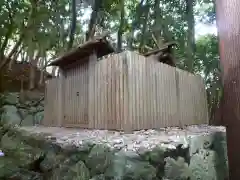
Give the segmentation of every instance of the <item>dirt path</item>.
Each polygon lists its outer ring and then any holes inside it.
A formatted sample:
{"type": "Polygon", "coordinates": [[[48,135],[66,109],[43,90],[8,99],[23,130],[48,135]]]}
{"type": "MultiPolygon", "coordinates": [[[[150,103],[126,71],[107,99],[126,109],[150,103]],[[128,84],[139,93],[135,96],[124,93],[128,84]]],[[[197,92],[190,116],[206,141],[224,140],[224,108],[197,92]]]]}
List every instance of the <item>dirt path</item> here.
{"type": "Polygon", "coordinates": [[[55,138],[56,138],[57,143],[64,144],[74,144],[78,146],[82,145],[84,142],[88,141],[92,143],[101,143],[107,144],[111,147],[117,148],[117,147],[121,148],[125,147],[129,150],[136,150],[142,147],[147,148],[152,148],[158,145],[166,146],[168,148],[175,148],[177,144],[188,145],[188,139],[194,136],[208,134],[219,131],[225,131],[225,127],[215,127],[203,125],[201,126],[190,126],[183,130],[178,128],[165,128],[158,130],[146,130],[136,131],[131,134],[126,134],[122,132],[115,131],[99,130],[91,130],[70,128],[48,127],[41,126],[29,127],[20,127],[28,132],[35,133],[46,133],[55,138]]]}

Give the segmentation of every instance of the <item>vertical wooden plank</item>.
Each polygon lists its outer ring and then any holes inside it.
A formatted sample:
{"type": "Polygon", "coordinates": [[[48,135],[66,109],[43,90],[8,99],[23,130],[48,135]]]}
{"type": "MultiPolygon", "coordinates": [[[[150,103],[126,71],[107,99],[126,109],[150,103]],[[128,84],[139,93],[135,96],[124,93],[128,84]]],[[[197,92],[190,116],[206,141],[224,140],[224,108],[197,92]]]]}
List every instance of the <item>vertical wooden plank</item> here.
{"type": "Polygon", "coordinates": [[[105,127],[103,121],[107,122],[106,121],[106,96],[105,92],[106,88],[106,70],[105,65],[103,60],[101,61],[100,61],[102,78],[101,81],[102,81],[101,88],[101,104],[100,106],[102,110],[102,118],[100,120],[98,125],[100,129],[104,129],[105,127]]]}
{"type": "Polygon", "coordinates": [[[86,74],[85,69],[86,71],[85,63],[79,65],[77,65],[76,70],[76,78],[77,76],[75,83],[77,86],[77,92],[79,92],[79,94],[77,98],[74,100],[78,100],[77,101],[75,109],[78,113],[78,116],[74,123],[75,124],[79,124],[81,125],[84,120],[84,109],[86,105],[85,99],[86,95],[85,88],[86,84],[85,80],[86,78],[86,74]]]}
{"type": "Polygon", "coordinates": [[[67,111],[68,104],[67,100],[68,86],[68,75],[66,71],[65,74],[65,87],[64,96],[63,94],[64,98],[63,96],[65,104],[64,113],[64,119],[63,126],[65,127],[67,122],[68,116],[68,109],[67,111]]]}
{"type": "Polygon", "coordinates": [[[82,89],[83,95],[81,99],[82,103],[83,102],[82,110],[82,114],[81,125],[82,123],[85,128],[88,121],[88,113],[89,115],[88,111],[90,110],[88,110],[89,106],[88,108],[89,102],[89,75],[90,75],[88,71],[89,71],[89,58],[86,63],[85,61],[82,67],[82,71],[84,75],[83,78],[83,84],[82,89]]]}
{"type": "Polygon", "coordinates": [[[158,63],[154,61],[153,66],[154,66],[153,68],[154,70],[152,75],[154,86],[153,97],[154,95],[154,110],[155,112],[154,117],[155,119],[154,124],[154,128],[157,128],[157,122],[162,120],[158,119],[157,114],[158,114],[157,103],[157,95],[156,97],[157,91],[156,76],[156,63],[158,63]]]}
{"type": "Polygon", "coordinates": [[[71,119],[72,113],[71,103],[73,96],[71,96],[72,92],[71,93],[72,89],[71,76],[70,72],[71,73],[70,71],[68,74],[68,83],[69,81],[68,86],[68,98],[67,96],[68,100],[68,107],[67,105],[68,109],[68,113],[69,111],[67,124],[70,124],[71,123],[71,119]]]}
{"type": "Polygon", "coordinates": [[[160,80],[158,77],[159,70],[159,66],[157,64],[155,67],[155,72],[154,76],[156,88],[155,96],[156,98],[156,118],[158,121],[156,123],[156,128],[158,128],[162,127],[161,124],[162,126],[162,122],[163,120],[161,118],[160,103],[162,103],[158,100],[160,100],[159,89],[159,85],[158,81],[160,80]]]}
{"type": "Polygon", "coordinates": [[[87,77],[88,79],[88,74],[86,73],[88,66],[88,60],[86,60],[86,63],[84,60],[83,64],[77,66],[77,68],[78,72],[76,72],[76,76],[78,77],[76,82],[74,83],[78,84],[79,93],[78,104],[82,104],[79,106],[77,105],[75,109],[75,110],[79,112],[79,116],[76,121],[75,124],[80,124],[82,128],[86,126],[84,126],[85,124],[86,106],[88,105],[86,99],[87,97],[88,99],[88,93],[87,95],[86,89],[88,85],[86,81],[87,77]],[[79,75],[81,76],[79,79],[79,75]]]}
{"type": "Polygon", "coordinates": [[[144,60],[146,63],[146,82],[147,86],[146,86],[147,108],[147,121],[145,121],[146,123],[145,128],[148,129],[152,128],[153,127],[152,124],[153,120],[152,115],[153,115],[152,110],[152,95],[151,97],[152,93],[152,80],[150,76],[150,72],[152,71],[150,63],[151,63],[151,61],[147,61],[147,60],[145,57],[144,60]]]}
{"type": "Polygon", "coordinates": [[[66,104],[65,113],[65,126],[67,125],[70,119],[70,113],[71,113],[69,105],[70,105],[69,100],[70,102],[70,95],[69,97],[70,89],[69,91],[70,87],[70,82],[69,73],[68,72],[66,78],[66,82],[67,82],[65,87],[66,89],[65,100],[66,104]]]}
{"type": "Polygon", "coordinates": [[[128,103],[128,115],[129,129],[125,129],[129,132],[131,132],[133,130],[134,126],[134,121],[133,110],[134,112],[133,99],[134,94],[133,90],[134,84],[133,80],[134,72],[133,65],[134,67],[134,60],[130,51],[126,51],[127,63],[128,67],[127,80],[128,85],[127,83],[128,99],[127,97],[128,103]]]}
{"type": "Polygon", "coordinates": [[[121,73],[119,57],[120,56],[116,55],[114,57],[115,64],[114,62],[115,68],[115,93],[116,91],[115,96],[115,110],[116,124],[116,128],[117,130],[121,130],[121,118],[120,114],[121,114],[120,104],[121,99],[120,95],[121,97],[120,90],[120,77],[121,73]]]}
{"type": "MultiPolygon", "coordinates": [[[[177,69],[175,69],[175,73],[176,85],[176,91],[177,103],[176,101],[177,105],[176,118],[175,117],[176,121],[180,122],[178,124],[179,127],[182,127],[186,124],[182,121],[181,117],[180,108],[180,95],[179,80],[179,75],[177,71],[177,69]]],[[[176,123],[177,125],[177,122],[176,123]]]]}
{"type": "Polygon", "coordinates": [[[116,87],[116,73],[117,69],[116,68],[116,64],[117,60],[116,60],[115,56],[113,56],[111,57],[112,67],[111,69],[112,73],[111,71],[112,77],[112,88],[111,92],[112,90],[111,96],[112,112],[112,121],[113,129],[117,130],[118,128],[117,118],[116,111],[116,98],[117,94],[116,87]]]}
{"type": "Polygon", "coordinates": [[[143,69],[144,70],[143,77],[143,90],[144,96],[143,94],[144,98],[144,116],[143,127],[141,128],[147,128],[149,123],[148,124],[149,116],[149,99],[148,95],[149,91],[148,93],[149,88],[148,81],[148,64],[145,58],[143,59],[142,60],[144,64],[143,69]]]}
{"type": "Polygon", "coordinates": [[[74,102],[74,109],[73,107],[74,114],[77,114],[77,117],[74,117],[74,118],[71,122],[70,126],[78,125],[81,126],[81,123],[83,119],[83,113],[84,101],[83,97],[85,96],[84,91],[84,85],[85,87],[84,80],[85,76],[84,69],[84,64],[82,65],[76,64],[75,68],[74,66],[73,69],[73,73],[74,73],[72,77],[72,82],[73,80],[75,89],[73,89],[73,97],[72,101],[74,102]]]}
{"type": "Polygon", "coordinates": [[[120,69],[119,78],[119,100],[120,98],[119,105],[119,110],[120,122],[120,126],[121,130],[124,130],[124,85],[123,80],[125,72],[124,64],[122,56],[122,54],[120,55],[118,55],[119,65],[119,71],[120,69]]]}
{"type": "Polygon", "coordinates": [[[60,73],[58,85],[58,91],[59,89],[58,96],[58,111],[59,109],[58,113],[58,117],[57,120],[58,118],[57,126],[61,127],[63,123],[64,119],[64,108],[63,104],[64,105],[63,97],[64,93],[63,95],[64,91],[64,73],[62,69],[59,69],[60,73]]]}
{"type": "Polygon", "coordinates": [[[109,127],[110,128],[107,128],[112,130],[116,128],[113,122],[113,106],[114,106],[112,101],[112,97],[113,81],[112,66],[112,61],[113,61],[112,57],[108,57],[108,78],[109,76],[108,81],[109,79],[108,86],[109,90],[107,91],[109,92],[108,95],[109,96],[108,100],[109,104],[108,103],[109,109],[109,127]]]}
{"type": "Polygon", "coordinates": [[[71,125],[77,124],[75,123],[79,121],[76,116],[76,101],[78,101],[79,97],[76,98],[77,93],[76,82],[75,84],[76,80],[76,68],[73,68],[72,73],[72,88],[73,92],[72,96],[73,96],[71,104],[72,109],[73,113],[72,114],[72,120],[70,126],[71,127],[73,126],[71,125]]]}
{"type": "Polygon", "coordinates": [[[111,94],[110,96],[111,90],[111,63],[108,58],[106,59],[104,59],[104,64],[106,68],[106,106],[105,104],[106,108],[106,115],[107,115],[105,127],[103,128],[107,129],[111,128],[111,94]]]}
{"type": "Polygon", "coordinates": [[[68,106],[69,110],[69,117],[68,124],[71,124],[72,120],[73,112],[73,107],[72,109],[73,104],[72,106],[73,96],[74,98],[73,93],[75,92],[70,92],[75,90],[73,90],[72,81],[72,73],[70,70],[69,75],[69,93],[68,91],[69,95],[69,98],[68,96],[69,100],[69,108],[68,106]]]}
{"type": "Polygon", "coordinates": [[[78,78],[77,73],[79,70],[79,65],[75,65],[77,66],[74,68],[73,84],[74,83],[75,94],[74,96],[75,98],[73,99],[74,103],[74,118],[71,125],[71,126],[75,127],[73,126],[79,123],[81,123],[82,119],[79,118],[79,114],[82,114],[82,107],[80,107],[80,111],[77,111],[77,108],[78,102],[82,100],[82,97],[79,93],[79,96],[77,96],[77,92],[81,93],[82,87],[81,89],[77,88],[79,87],[78,84],[80,84],[76,82],[78,82],[78,78]]]}
{"type": "Polygon", "coordinates": [[[101,114],[100,118],[101,117],[97,123],[97,127],[98,129],[103,127],[100,126],[102,125],[101,123],[104,118],[105,118],[104,115],[104,82],[105,84],[104,79],[104,73],[103,71],[104,69],[102,65],[102,61],[99,61],[99,66],[100,70],[99,68],[100,80],[100,104],[98,108],[99,109],[100,109],[101,114]]]}
{"type": "Polygon", "coordinates": [[[135,53],[131,52],[129,52],[129,56],[130,56],[129,60],[130,60],[132,64],[131,71],[131,75],[130,80],[132,85],[131,90],[132,88],[132,94],[130,98],[131,103],[132,107],[132,119],[131,117],[132,125],[132,130],[137,129],[138,124],[137,121],[137,116],[138,118],[136,108],[137,108],[136,105],[137,107],[136,100],[136,78],[138,71],[137,73],[137,68],[136,66],[138,62],[138,58],[137,60],[136,57],[135,53]]]}
{"type": "Polygon", "coordinates": [[[89,62],[88,67],[89,71],[88,72],[89,81],[88,90],[88,115],[89,119],[88,120],[89,126],[90,128],[94,128],[94,123],[96,120],[95,109],[96,99],[94,91],[95,91],[95,75],[97,59],[96,53],[94,52],[89,58],[89,62]]]}
{"type": "MultiPolygon", "coordinates": [[[[94,108],[94,106],[89,106],[89,98],[87,97],[91,96],[93,97],[93,101],[94,101],[93,90],[92,90],[90,95],[89,86],[89,67],[87,62],[85,65],[86,73],[85,84],[84,88],[85,86],[85,92],[86,96],[84,97],[85,101],[84,99],[85,104],[84,109],[84,126],[85,128],[89,128],[89,118],[90,114],[89,113],[89,108],[94,108]]],[[[95,69],[92,70],[94,71],[92,72],[90,73],[92,77],[92,83],[95,83],[94,82],[94,72],[95,69]]],[[[95,59],[95,63],[96,65],[97,58],[96,56],[95,59]]],[[[96,66],[94,64],[93,69],[96,66]]],[[[94,88],[94,84],[93,84],[93,88],[94,88]]],[[[93,112],[93,114],[92,117],[94,114],[93,112]]]]}
{"type": "Polygon", "coordinates": [[[134,100],[135,114],[134,113],[135,119],[135,123],[134,128],[137,129],[138,129],[138,128],[140,124],[140,101],[141,101],[139,93],[139,87],[140,89],[139,84],[140,84],[139,79],[140,74],[139,65],[141,62],[138,57],[137,57],[135,53],[132,53],[132,54],[134,57],[135,64],[134,67],[135,71],[133,79],[134,83],[135,81],[134,88],[134,98],[135,96],[134,100]]]}
{"type": "Polygon", "coordinates": [[[96,94],[96,107],[95,111],[97,111],[94,113],[97,113],[97,120],[94,121],[94,127],[95,129],[98,123],[102,117],[101,116],[101,107],[100,109],[101,101],[101,78],[100,69],[99,62],[97,62],[97,64],[96,69],[97,67],[96,76],[97,77],[96,80],[97,85],[96,94]]]}
{"type": "Polygon", "coordinates": [[[73,107],[72,109],[73,105],[72,103],[73,97],[73,93],[72,78],[72,73],[70,69],[68,75],[69,81],[68,96],[69,100],[68,101],[68,109],[69,113],[68,124],[71,124],[72,120],[73,112],[73,107]]]}
{"type": "Polygon", "coordinates": [[[108,124],[107,126],[109,116],[108,107],[108,98],[109,98],[107,93],[108,83],[108,66],[107,61],[102,61],[104,76],[104,91],[103,89],[104,95],[104,106],[103,104],[104,112],[104,120],[103,118],[101,122],[102,126],[102,129],[107,129],[108,124]]]}
{"type": "Polygon", "coordinates": [[[139,89],[138,91],[139,93],[137,98],[139,102],[138,101],[139,106],[138,104],[139,110],[139,119],[138,128],[139,128],[143,127],[144,115],[144,104],[143,89],[144,88],[143,85],[143,60],[142,62],[139,58],[138,61],[138,66],[139,70],[138,77],[137,76],[138,80],[139,89]]]}
{"type": "Polygon", "coordinates": [[[71,96],[73,96],[72,99],[71,105],[72,109],[72,118],[71,122],[70,127],[72,127],[72,125],[77,124],[75,123],[79,121],[76,116],[76,101],[78,101],[80,99],[79,96],[77,97],[76,77],[76,68],[75,66],[72,70],[72,89],[73,91],[71,96]]]}
{"type": "Polygon", "coordinates": [[[104,67],[103,66],[102,61],[99,61],[99,65],[100,69],[99,68],[100,80],[101,84],[100,85],[100,106],[98,107],[101,111],[101,117],[97,123],[97,129],[101,129],[102,127],[102,123],[101,123],[104,118],[105,118],[104,115],[104,86],[105,84],[104,75],[105,77],[104,73],[106,73],[102,71],[104,71],[104,67]]]}
{"type": "Polygon", "coordinates": [[[142,93],[143,105],[143,118],[142,127],[140,128],[145,128],[146,126],[146,122],[148,117],[147,116],[147,107],[148,109],[147,100],[147,87],[148,89],[147,85],[146,80],[147,82],[146,75],[146,63],[144,58],[142,61],[142,91],[143,95],[142,93]]]}
{"type": "Polygon", "coordinates": [[[117,125],[116,109],[116,94],[117,96],[116,91],[116,60],[114,56],[112,56],[110,57],[111,65],[111,104],[110,102],[111,110],[111,127],[112,125],[111,129],[115,130],[119,128],[117,128],[118,123],[117,125]]]}
{"type": "Polygon", "coordinates": [[[100,113],[99,121],[96,124],[96,128],[100,128],[101,122],[103,118],[104,120],[104,114],[103,110],[104,102],[103,104],[104,99],[103,95],[104,97],[103,89],[104,91],[104,81],[103,76],[104,78],[104,72],[102,72],[103,70],[101,61],[99,61],[98,63],[99,67],[98,65],[99,69],[98,73],[99,79],[99,83],[100,89],[99,87],[99,91],[98,95],[99,94],[98,98],[100,101],[99,100],[98,110],[100,113]]]}
{"type": "Polygon", "coordinates": [[[123,119],[122,124],[123,122],[123,128],[125,132],[128,127],[125,126],[127,126],[129,122],[128,121],[128,104],[127,100],[128,96],[127,87],[128,68],[128,64],[126,63],[128,63],[126,58],[125,53],[123,55],[123,53],[121,54],[123,69],[123,74],[122,79],[123,77],[122,81],[123,79],[122,83],[124,84],[122,84],[123,88],[122,86],[123,94],[123,119]]]}
{"type": "Polygon", "coordinates": [[[130,99],[130,98],[132,95],[132,79],[131,81],[132,71],[131,73],[132,67],[131,56],[129,56],[129,52],[127,50],[123,55],[123,64],[125,71],[123,79],[124,81],[124,89],[123,87],[124,93],[124,131],[128,133],[131,133],[132,131],[132,103],[130,99]]]}

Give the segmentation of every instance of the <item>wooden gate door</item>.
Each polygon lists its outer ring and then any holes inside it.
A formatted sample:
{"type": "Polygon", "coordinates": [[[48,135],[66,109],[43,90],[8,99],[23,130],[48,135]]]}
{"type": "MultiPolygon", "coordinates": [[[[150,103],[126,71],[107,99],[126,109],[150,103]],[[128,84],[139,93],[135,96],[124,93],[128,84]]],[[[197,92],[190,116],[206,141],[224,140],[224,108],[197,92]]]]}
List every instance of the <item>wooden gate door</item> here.
{"type": "Polygon", "coordinates": [[[70,69],[66,71],[65,84],[65,91],[64,95],[65,99],[64,98],[65,103],[64,114],[64,126],[69,127],[76,127],[87,128],[89,120],[88,119],[88,65],[89,64],[85,63],[83,64],[75,65],[75,67],[70,69]]]}
{"type": "Polygon", "coordinates": [[[58,88],[59,80],[58,78],[54,78],[56,79],[47,80],[45,84],[45,92],[44,109],[44,116],[43,125],[48,126],[57,126],[58,112],[58,104],[60,103],[59,100],[59,93],[58,88]]]}

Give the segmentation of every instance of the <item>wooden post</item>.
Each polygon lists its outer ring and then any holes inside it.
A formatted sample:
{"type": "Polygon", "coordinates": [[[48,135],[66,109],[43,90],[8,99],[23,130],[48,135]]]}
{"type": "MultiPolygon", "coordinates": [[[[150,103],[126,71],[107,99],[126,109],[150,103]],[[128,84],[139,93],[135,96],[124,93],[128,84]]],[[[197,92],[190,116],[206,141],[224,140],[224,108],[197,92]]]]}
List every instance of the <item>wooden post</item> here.
{"type": "Polygon", "coordinates": [[[64,110],[64,99],[65,95],[64,88],[65,78],[64,71],[60,68],[59,67],[59,72],[58,89],[58,101],[56,105],[58,105],[58,115],[57,126],[59,127],[63,126],[64,122],[65,111],[64,110]]]}
{"type": "Polygon", "coordinates": [[[175,73],[176,89],[176,96],[177,100],[176,104],[177,102],[177,107],[176,118],[175,120],[179,122],[179,127],[182,128],[183,128],[185,124],[182,123],[182,113],[180,111],[180,94],[179,79],[179,73],[177,68],[175,68],[175,73]]]}
{"type": "Polygon", "coordinates": [[[94,129],[92,128],[96,128],[95,126],[96,116],[95,105],[96,107],[95,101],[96,97],[92,95],[95,95],[94,91],[98,91],[98,89],[95,89],[95,80],[94,82],[95,76],[95,68],[97,61],[97,57],[96,52],[93,52],[91,56],[89,57],[88,74],[89,81],[88,92],[89,92],[88,95],[88,127],[94,129]]]}
{"type": "Polygon", "coordinates": [[[240,0],[217,0],[216,2],[217,24],[219,36],[220,56],[221,64],[223,68],[223,77],[222,75],[224,89],[223,100],[221,106],[221,116],[223,125],[225,125],[227,129],[227,144],[228,148],[229,170],[229,180],[238,180],[240,177],[240,144],[238,141],[240,134],[240,70],[240,10],[239,8],[240,4],[240,0]]]}
{"type": "Polygon", "coordinates": [[[123,115],[124,121],[124,132],[127,133],[132,133],[132,127],[132,108],[133,110],[131,98],[133,96],[132,92],[132,88],[133,84],[131,77],[132,77],[131,72],[132,70],[131,55],[129,51],[127,51],[122,54],[123,60],[123,69],[124,73],[123,76],[124,90],[123,88],[124,94],[123,100],[124,106],[124,117],[123,115]]]}

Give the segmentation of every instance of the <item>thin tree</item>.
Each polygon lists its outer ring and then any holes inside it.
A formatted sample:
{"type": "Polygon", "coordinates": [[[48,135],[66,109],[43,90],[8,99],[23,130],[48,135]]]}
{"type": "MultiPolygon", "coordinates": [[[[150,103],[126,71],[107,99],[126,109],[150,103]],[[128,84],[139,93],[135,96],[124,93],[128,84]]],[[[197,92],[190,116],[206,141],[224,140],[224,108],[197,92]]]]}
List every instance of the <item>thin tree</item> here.
{"type": "Polygon", "coordinates": [[[122,49],[122,36],[124,31],[123,27],[124,29],[124,0],[120,0],[120,4],[119,5],[121,10],[120,15],[120,25],[118,30],[117,41],[117,50],[119,53],[122,49]]]}
{"type": "Polygon", "coordinates": [[[76,17],[76,0],[72,0],[72,19],[70,29],[69,38],[68,49],[71,49],[73,45],[75,35],[76,27],[76,20],[77,22],[76,17]]]}
{"type": "Polygon", "coordinates": [[[94,0],[94,5],[93,3],[92,11],[90,19],[88,26],[88,30],[86,34],[86,41],[92,38],[93,38],[94,35],[96,30],[97,22],[99,13],[103,3],[102,0],[94,0]]]}
{"type": "Polygon", "coordinates": [[[194,6],[195,0],[186,0],[186,18],[188,26],[187,39],[187,70],[191,72],[193,72],[193,66],[195,50],[195,28],[194,11],[194,6]]]}

